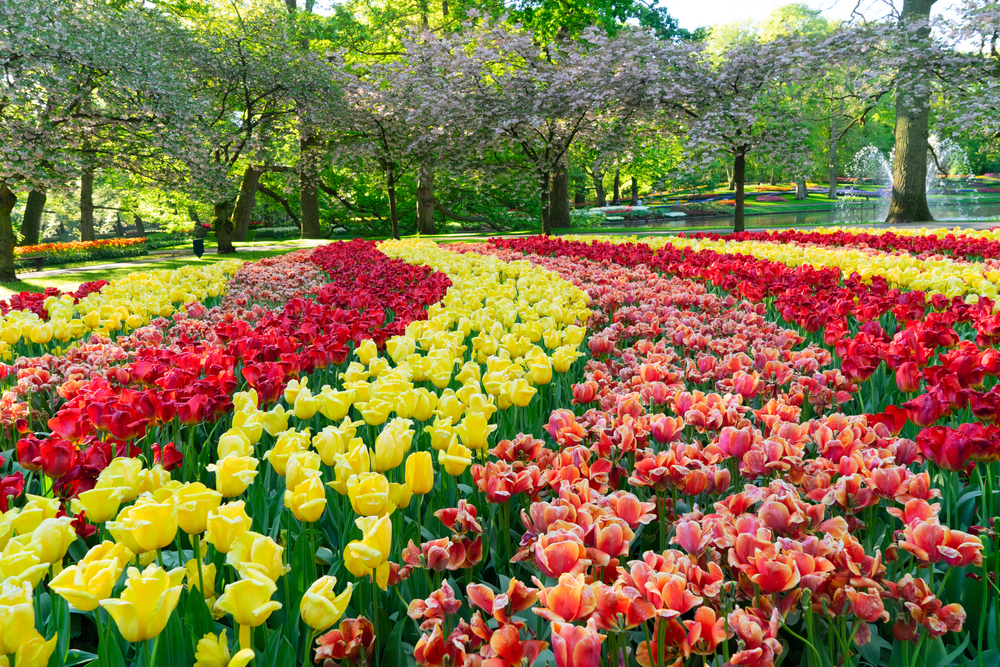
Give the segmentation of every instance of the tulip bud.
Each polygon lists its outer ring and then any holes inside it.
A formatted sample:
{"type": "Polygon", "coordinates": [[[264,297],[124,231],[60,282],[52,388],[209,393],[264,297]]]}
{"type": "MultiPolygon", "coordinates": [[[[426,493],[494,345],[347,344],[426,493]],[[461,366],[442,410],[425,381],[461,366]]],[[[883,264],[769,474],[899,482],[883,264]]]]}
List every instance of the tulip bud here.
{"type": "Polygon", "coordinates": [[[179,527],[189,535],[199,535],[206,531],[208,514],[220,507],[222,496],[220,492],[210,489],[200,482],[195,482],[186,485],[179,490],[176,495],[177,507],[177,518],[179,527]]]}
{"type": "Polygon", "coordinates": [[[344,614],[352,596],[353,585],[348,583],[343,593],[335,596],[333,590],[337,582],[336,577],[324,576],[316,580],[304,594],[300,604],[300,616],[307,626],[318,632],[330,627],[336,623],[344,614]]]}
{"type": "Polygon", "coordinates": [[[405,476],[406,483],[415,495],[425,495],[433,489],[434,481],[434,474],[431,454],[428,452],[415,452],[408,457],[406,461],[405,476]]]}

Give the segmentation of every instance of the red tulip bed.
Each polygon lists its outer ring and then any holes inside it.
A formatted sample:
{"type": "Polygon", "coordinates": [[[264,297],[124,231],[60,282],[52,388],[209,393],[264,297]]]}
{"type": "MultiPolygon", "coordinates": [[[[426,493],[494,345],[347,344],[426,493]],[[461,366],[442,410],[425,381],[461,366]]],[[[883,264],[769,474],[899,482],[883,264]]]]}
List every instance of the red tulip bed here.
{"type": "MultiPolygon", "coordinates": [[[[95,333],[56,354],[20,358],[0,368],[0,437],[10,444],[0,465],[0,651],[12,665],[348,665],[648,667],[996,665],[1000,660],[997,515],[1000,449],[999,320],[990,299],[947,298],[893,288],[884,276],[843,275],[837,267],[791,266],[759,257],[664,245],[529,237],[468,244],[342,242],[242,265],[218,300],[194,304],[112,339],[95,333]]],[[[744,240],[993,258],[997,242],[973,237],[783,232],[744,240]]]]}

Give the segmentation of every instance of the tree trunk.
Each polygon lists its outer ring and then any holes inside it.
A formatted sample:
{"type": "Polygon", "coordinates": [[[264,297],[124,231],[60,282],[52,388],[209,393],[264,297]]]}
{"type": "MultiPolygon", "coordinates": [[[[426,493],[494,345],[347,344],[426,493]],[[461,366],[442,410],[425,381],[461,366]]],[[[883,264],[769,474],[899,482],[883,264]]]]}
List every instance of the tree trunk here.
{"type": "Polygon", "coordinates": [[[835,201],[838,197],[837,191],[838,185],[837,177],[838,173],[838,164],[837,155],[839,135],[838,125],[839,115],[834,114],[831,118],[830,129],[830,141],[828,167],[828,199],[835,201]]]}
{"type": "Polygon", "coordinates": [[[621,186],[620,171],[617,167],[615,170],[613,186],[613,205],[618,206],[621,201],[621,186]]]}
{"type": "Polygon", "coordinates": [[[392,238],[396,239],[400,238],[396,201],[395,180],[394,168],[391,164],[386,170],[387,192],[389,201],[392,238]]]}
{"type": "Polygon", "coordinates": [[[233,227],[230,215],[230,210],[232,206],[232,200],[213,204],[214,217],[213,224],[217,237],[218,254],[232,254],[237,252],[232,242],[233,227]]]}
{"type": "Polygon", "coordinates": [[[728,183],[728,190],[733,191],[735,188],[735,180],[734,175],[732,170],[726,168],[726,172],[728,183]]]}
{"type": "Polygon", "coordinates": [[[631,180],[631,197],[630,202],[631,206],[638,206],[638,185],[636,177],[632,175],[631,180]]]}
{"type": "Polygon", "coordinates": [[[551,179],[550,190],[550,228],[567,228],[571,227],[569,200],[569,177],[567,164],[563,163],[561,170],[554,174],[551,179]]]}
{"type": "Polygon", "coordinates": [[[318,182],[319,176],[316,172],[318,161],[315,151],[319,140],[313,136],[303,136],[304,130],[300,128],[300,161],[298,170],[300,193],[300,223],[301,239],[317,239],[322,238],[322,230],[320,225],[319,206],[319,187],[318,182]]]}
{"type": "Polygon", "coordinates": [[[586,202],[586,193],[584,188],[579,187],[575,190],[574,201],[574,205],[577,206],[584,205],[586,202]]]}
{"type": "Polygon", "coordinates": [[[744,201],[745,197],[744,193],[745,177],[745,153],[739,152],[735,157],[733,173],[733,177],[735,181],[735,208],[734,231],[739,232],[744,231],[744,201]]]}
{"type": "Polygon", "coordinates": [[[115,216],[115,222],[114,226],[115,230],[115,233],[118,238],[123,238],[125,235],[125,230],[121,222],[121,216],[120,211],[116,211],[115,216]]]}
{"type": "Polygon", "coordinates": [[[806,180],[804,176],[801,176],[796,179],[796,189],[795,200],[805,200],[808,196],[806,180]]]}
{"type": "MultiPolygon", "coordinates": [[[[929,112],[929,97],[927,93],[914,90],[897,90],[892,196],[886,222],[891,224],[911,222],[933,221],[927,202],[926,183],[929,112]]],[[[927,19],[935,0],[904,0],[900,18],[901,22],[911,19],[927,19]]],[[[925,37],[929,34],[929,29],[923,29],[920,36],[925,37]]]]}
{"type": "Polygon", "coordinates": [[[94,218],[93,189],[93,170],[89,168],[83,172],[81,179],[80,202],[80,241],[95,241],[94,218]]]}
{"type": "Polygon", "coordinates": [[[43,210],[47,199],[46,191],[33,189],[29,192],[26,203],[22,221],[21,232],[23,239],[22,244],[26,246],[35,245],[39,243],[43,210]]]}
{"type": "Polygon", "coordinates": [[[14,249],[15,241],[11,218],[12,211],[17,201],[15,194],[11,191],[5,183],[0,183],[0,282],[10,282],[16,280],[14,265],[14,249]]]}
{"type": "Polygon", "coordinates": [[[240,189],[232,214],[233,240],[240,242],[246,241],[260,177],[263,172],[249,164],[245,169],[242,179],[240,189]]]}
{"type": "Polygon", "coordinates": [[[542,232],[545,235],[551,235],[550,204],[550,173],[546,172],[540,176],[540,200],[541,210],[542,232]]]}
{"type": "Polygon", "coordinates": [[[430,164],[423,164],[420,169],[417,185],[417,226],[419,234],[428,234],[432,235],[436,233],[434,215],[435,210],[434,183],[434,170],[430,164]]]}
{"type": "Polygon", "coordinates": [[[773,185],[772,186],[777,184],[777,182],[775,174],[775,169],[772,167],[770,171],[769,185],[773,185]]]}
{"type": "Polygon", "coordinates": [[[146,233],[144,228],[144,224],[142,218],[138,213],[134,213],[133,218],[137,233],[140,237],[144,237],[146,233]]]}
{"type": "Polygon", "coordinates": [[[604,177],[604,173],[595,165],[593,172],[593,180],[595,191],[595,202],[597,207],[605,207],[607,204],[603,181],[604,177]]]}

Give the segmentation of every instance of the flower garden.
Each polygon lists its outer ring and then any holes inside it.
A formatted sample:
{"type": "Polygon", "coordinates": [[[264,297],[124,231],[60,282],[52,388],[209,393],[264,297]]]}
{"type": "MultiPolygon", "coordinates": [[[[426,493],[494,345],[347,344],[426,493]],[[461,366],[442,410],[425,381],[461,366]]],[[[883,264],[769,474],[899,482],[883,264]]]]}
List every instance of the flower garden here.
{"type": "Polygon", "coordinates": [[[0,305],[0,578],[0,663],[12,667],[80,665],[163,667],[422,665],[500,667],[862,665],[937,667],[1000,663],[997,515],[1000,511],[999,351],[1000,231],[824,231],[654,237],[527,237],[447,246],[424,240],[339,242],[247,264],[236,261],[86,284],[75,293],[18,294],[0,305]]]}

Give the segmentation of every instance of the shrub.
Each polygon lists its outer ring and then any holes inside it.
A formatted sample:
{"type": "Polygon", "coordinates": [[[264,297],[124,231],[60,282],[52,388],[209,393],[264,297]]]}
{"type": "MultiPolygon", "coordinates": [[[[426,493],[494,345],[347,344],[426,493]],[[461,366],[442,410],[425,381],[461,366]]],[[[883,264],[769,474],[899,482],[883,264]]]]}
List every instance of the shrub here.
{"type": "Polygon", "coordinates": [[[105,259],[148,255],[147,238],[107,239],[86,242],[52,243],[15,247],[15,264],[21,268],[32,266],[34,257],[44,256],[46,264],[51,265],[105,259]]]}

